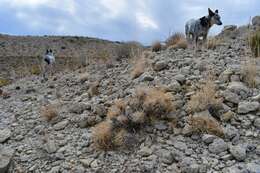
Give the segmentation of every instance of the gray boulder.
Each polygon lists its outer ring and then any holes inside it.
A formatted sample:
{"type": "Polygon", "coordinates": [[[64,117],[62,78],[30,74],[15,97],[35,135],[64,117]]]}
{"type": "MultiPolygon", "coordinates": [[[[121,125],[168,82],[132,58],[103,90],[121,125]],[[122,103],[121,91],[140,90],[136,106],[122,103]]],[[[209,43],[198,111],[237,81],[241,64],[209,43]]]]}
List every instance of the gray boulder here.
{"type": "Polygon", "coordinates": [[[259,109],[260,104],[258,103],[260,102],[251,102],[243,101],[245,102],[240,102],[238,106],[238,113],[242,113],[243,114],[248,113],[253,111],[257,111],[255,110],[259,109]]]}
{"type": "Polygon", "coordinates": [[[211,153],[218,154],[227,150],[228,149],[228,145],[227,144],[223,139],[219,138],[217,139],[215,139],[209,146],[209,150],[211,153]]]}

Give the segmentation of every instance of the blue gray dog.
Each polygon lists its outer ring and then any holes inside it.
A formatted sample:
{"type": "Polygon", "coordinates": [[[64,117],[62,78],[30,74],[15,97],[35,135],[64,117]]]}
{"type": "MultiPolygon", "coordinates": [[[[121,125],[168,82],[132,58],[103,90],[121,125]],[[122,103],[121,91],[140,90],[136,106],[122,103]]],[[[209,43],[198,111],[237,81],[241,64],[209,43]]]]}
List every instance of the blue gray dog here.
{"type": "Polygon", "coordinates": [[[208,16],[201,17],[201,18],[196,20],[194,19],[189,20],[186,24],[185,26],[185,30],[186,38],[189,44],[193,44],[195,40],[195,44],[197,47],[198,42],[200,37],[203,37],[203,42],[205,42],[206,41],[209,30],[214,24],[218,25],[222,25],[221,17],[219,16],[218,11],[216,9],[214,13],[209,7],[208,9],[208,16]]]}

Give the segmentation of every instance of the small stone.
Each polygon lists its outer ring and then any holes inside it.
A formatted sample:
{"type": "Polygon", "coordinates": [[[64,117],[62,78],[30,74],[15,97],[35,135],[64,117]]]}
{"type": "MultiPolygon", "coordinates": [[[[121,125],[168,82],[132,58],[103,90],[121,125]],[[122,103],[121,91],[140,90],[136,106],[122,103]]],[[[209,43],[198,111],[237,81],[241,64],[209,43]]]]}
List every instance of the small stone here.
{"type": "Polygon", "coordinates": [[[142,74],[140,78],[140,81],[144,81],[142,82],[149,81],[153,81],[154,79],[154,77],[147,72],[146,72],[142,74]]]}
{"type": "Polygon", "coordinates": [[[228,145],[227,144],[223,139],[219,138],[217,139],[215,139],[209,146],[209,150],[211,153],[218,154],[227,150],[228,149],[228,145]]]}
{"type": "Polygon", "coordinates": [[[140,151],[138,152],[141,156],[146,157],[150,156],[153,152],[152,149],[151,149],[147,147],[142,147],[140,151]]]}
{"type": "Polygon", "coordinates": [[[241,161],[245,160],[246,156],[246,149],[243,147],[238,145],[236,146],[230,146],[229,150],[231,154],[235,157],[236,160],[241,161]]]}
{"type": "Polygon", "coordinates": [[[11,137],[11,131],[8,129],[2,129],[4,130],[0,130],[0,143],[3,143],[11,137]]]}
{"type": "Polygon", "coordinates": [[[154,66],[154,70],[156,71],[160,71],[166,69],[168,66],[168,62],[164,61],[159,61],[155,63],[154,66]]]}
{"type": "Polygon", "coordinates": [[[62,130],[63,129],[68,125],[69,121],[67,120],[63,120],[65,121],[62,121],[54,125],[53,128],[58,131],[58,130],[62,130]]]}
{"type": "Polygon", "coordinates": [[[162,131],[167,129],[168,128],[164,121],[157,121],[154,126],[155,126],[156,129],[162,131]]]}
{"type": "Polygon", "coordinates": [[[240,102],[238,106],[238,113],[244,114],[247,113],[254,111],[257,111],[255,110],[259,109],[260,105],[259,102],[248,102],[244,101],[246,102],[240,102]]]}
{"type": "Polygon", "coordinates": [[[254,121],[254,126],[259,129],[260,129],[260,118],[256,118],[254,121]]]}
{"type": "Polygon", "coordinates": [[[72,104],[70,108],[69,109],[69,110],[71,113],[82,114],[84,111],[89,109],[89,105],[82,103],[75,103],[73,104],[72,104]]]}
{"type": "Polygon", "coordinates": [[[81,164],[85,167],[87,168],[91,166],[91,163],[95,160],[91,158],[87,158],[89,159],[80,159],[81,164]]]}
{"type": "Polygon", "coordinates": [[[259,173],[260,171],[260,163],[256,163],[252,162],[247,164],[247,168],[250,173],[259,173]]]}
{"type": "Polygon", "coordinates": [[[48,142],[46,144],[46,151],[51,154],[52,153],[56,152],[57,151],[57,147],[54,140],[48,140],[48,142]]]}
{"type": "Polygon", "coordinates": [[[208,134],[204,134],[202,137],[202,141],[206,143],[207,144],[209,144],[213,142],[217,137],[213,135],[208,134]]]}

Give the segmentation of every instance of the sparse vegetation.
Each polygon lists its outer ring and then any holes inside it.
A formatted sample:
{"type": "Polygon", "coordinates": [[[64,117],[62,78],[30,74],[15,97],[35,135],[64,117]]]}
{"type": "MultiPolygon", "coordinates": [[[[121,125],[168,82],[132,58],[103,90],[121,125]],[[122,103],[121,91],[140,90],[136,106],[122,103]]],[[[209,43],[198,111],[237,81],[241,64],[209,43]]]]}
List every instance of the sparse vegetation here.
{"type": "Polygon", "coordinates": [[[216,90],[213,81],[209,80],[201,87],[201,89],[194,95],[192,95],[190,100],[188,103],[188,107],[189,111],[194,112],[198,112],[203,111],[209,108],[210,107],[218,107],[221,105],[222,101],[221,99],[217,98],[216,97],[216,90]]]}
{"type": "Polygon", "coordinates": [[[0,78],[0,87],[2,87],[10,84],[12,82],[9,80],[4,78],[0,78]]]}
{"type": "Polygon", "coordinates": [[[132,69],[131,75],[132,79],[133,79],[137,78],[145,72],[146,64],[147,64],[147,60],[143,57],[142,57],[138,60],[136,60],[133,66],[133,71],[132,69]]]}
{"type": "Polygon", "coordinates": [[[154,52],[158,52],[162,50],[162,46],[160,42],[158,41],[157,41],[153,43],[151,47],[152,47],[152,51],[154,52]]]}
{"type": "Polygon", "coordinates": [[[222,41],[218,38],[214,37],[211,37],[207,39],[207,41],[206,45],[207,49],[213,49],[213,50],[217,48],[217,46],[219,46],[221,42],[222,41]]]}
{"type": "Polygon", "coordinates": [[[112,148],[113,146],[113,139],[112,141],[113,135],[113,126],[111,121],[103,121],[95,126],[92,131],[92,137],[95,147],[99,149],[107,150],[112,148]]]}
{"type": "Polygon", "coordinates": [[[59,113],[58,114],[58,110],[57,105],[51,104],[47,105],[42,107],[40,112],[41,116],[47,120],[47,121],[51,121],[53,118],[57,117],[59,113]]]}
{"type": "Polygon", "coordinates": [[[248,60],[244,63],[242,64],[241,71],[243,81],[250,87],[255,87],[256,83],[257,70],[256,66],[256,62],[251,59],[248,60]]]}
{"type": "Polygon", "coordinates": [[[107,114],[107,119],[103,122],[97,125],[94,129],[92,135],[95,146],[99,149],[111,149],[114,147],[122,146],[127,144],[130,142],[126,142],[130,137],[131,139],[133,135],[128,132],[127,129],[136,129],[133,131],[136,131],[140,124],[145,124],[148,120],[155,119],[165,119],[170,112],[174,110],[174,106],[172,102],[172,96],[169,94],[158,88],[142,88],[144,87],[136,89],[136,94],[127,100],[116,100],[109,110],[107,114]],[[128,107],[134,112],[129,115],[126,115],[126,109],[128,107]]]}
{"type": "Polygon", "coordinates": [[[250,34],[249,39],[249,44],[252,54],[253,52],[254,57],[260,57],[260,30],[258,31],[257,31],[252,34],[250,34]]]}
{"type": "Polygon", "coordinates": [[[125,43],[122,43],[120,46],[120,47],[117,52],[117,55],[119,59],[124,58],[132,58],[138,56],[143,51],[143,47],[140,43],[136,42],[129,42],[125,43]]]}
{"type": "Polygon", "coordinates": [[[30,69],[30,73],[34,75],[40,75],[41,74],[41,70],[40,66],[36,65],[32,65],[30,69]]]}
{"type": "Polygon", "coordinates": [[[188,123],[189,123],[191,127],[193,132],[204,133],[212,134],[221,137],[225,136],[224,135],[223,129],[217,120],[210,116],[205,113],[205,114],[196,115],[194,116],[190,116],[189,119],[188,123]]]}
{"type": "Polygon", "coordinates": [[[99,94],[99,82],[94,82],[90,84],[90,88],[89,88],[88,92],[91,97],[95,96],[99,94]]]}
{"type": "Polygon", "coordinates": [[[166,40],[166,47],[181,48],[186,49],[188,46],[188,44],[185,38],[184,34],[180,33],[176,33],[172,35],[166,40]]]}

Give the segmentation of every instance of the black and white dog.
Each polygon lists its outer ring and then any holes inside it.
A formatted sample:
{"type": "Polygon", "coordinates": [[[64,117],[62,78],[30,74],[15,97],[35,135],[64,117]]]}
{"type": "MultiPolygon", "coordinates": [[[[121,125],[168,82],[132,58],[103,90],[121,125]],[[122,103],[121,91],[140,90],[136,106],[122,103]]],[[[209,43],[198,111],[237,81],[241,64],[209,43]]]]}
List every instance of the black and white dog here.
{"type": "Polygon", "coordinates": [[[52,49],[47,49],[46,52],[43,57],[44,63],[45,61],[44,68],[43,76],[46,80],[46,74],[49,70],[50,71],[52,72],[53,68],[54,63],[55,65],[55,57],[53,53],[52,49]]]}
{"type": "Polygon", "coordinates": [[[222,25],[221,17],[219,16],[218,11],[216,9],[214,13],[209,7],[208,9],[208,16],[201,17],[201,18],[196,20],[194,19],[189,20],[186,24],[185,27],[185,32],[187,41],[191,44],[195,41],[195,45],[197,46],[199,38],[199,37],[203,37],[203,42],[205,42],[206,41],[209,30],[214,24],[218,25],[222,25]]]}

